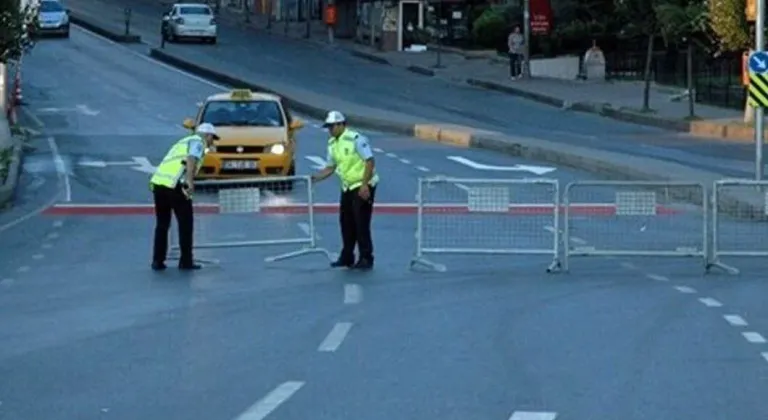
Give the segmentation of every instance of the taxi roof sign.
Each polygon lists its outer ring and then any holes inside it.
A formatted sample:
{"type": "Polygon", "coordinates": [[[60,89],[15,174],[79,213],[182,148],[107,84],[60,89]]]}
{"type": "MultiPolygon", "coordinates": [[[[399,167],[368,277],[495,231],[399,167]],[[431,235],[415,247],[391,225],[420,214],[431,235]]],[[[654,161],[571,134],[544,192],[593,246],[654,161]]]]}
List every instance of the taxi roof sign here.
{"type": "Polygon", "coordinates": [[[252,93],[250,90],[246,89],[235,89],[231,91],[231,98],[234,99],[246,100],[252,98],[252,93]]]}

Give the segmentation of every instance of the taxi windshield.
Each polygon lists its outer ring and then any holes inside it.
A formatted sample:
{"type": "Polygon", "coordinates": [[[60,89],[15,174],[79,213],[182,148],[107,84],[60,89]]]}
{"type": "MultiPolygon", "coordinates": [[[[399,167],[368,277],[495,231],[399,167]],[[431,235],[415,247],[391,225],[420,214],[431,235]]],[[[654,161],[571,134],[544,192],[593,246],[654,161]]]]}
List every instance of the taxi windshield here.
{"type": "Polygon", "coordinates": [[[284,119],[278,102],[271,100],[255,100],[253,101],[212,101],[206,104],[201,120],[216,126],[246,126],[269,127],[284,127],[284,119]]]}

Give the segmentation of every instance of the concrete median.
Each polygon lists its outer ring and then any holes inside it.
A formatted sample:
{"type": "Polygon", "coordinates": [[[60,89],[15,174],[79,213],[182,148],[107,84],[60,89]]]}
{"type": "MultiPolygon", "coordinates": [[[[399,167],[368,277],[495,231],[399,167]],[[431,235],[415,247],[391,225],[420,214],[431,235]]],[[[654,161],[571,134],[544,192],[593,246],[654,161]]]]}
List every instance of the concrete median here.
{"type": "Polygon", "coordinates": [[[76,25],[102,36],[115,42],[121,43],[132,44],[141,43],[142,41],[139,35],[130,34],[125,34],[125,29],[122,30],[116,27],[113,28],[101,23],[98,23],[93,19],[81,14],[75,12],[70,14],[70,22],[76,25]]]}
{"type": "MultiPolygon", "coordinates": [[[[331,107],[323,104],[323,99],[313,93],[297,93],[299,88],[291,87],[291,93],[273,87],[265,86],[196,64],[160,49],[152,49],[149,55],[157,60],[224,85],[274,93],[284,98],[289,107],[310,117],[322,119],[330,108],[344,112],[351,124],[359,127],[406,135],[422,140],[449,144],[454,146],[487,149],[513,156],[572,168],[600,175],[605,178],[618,180],[695,181],[709,186],[724,176],[671,162],[548,141],[540,139],[520,137],[439,122],[420,122],[408,116],[349,104],[331,107]],[[363,108],[365,112],[355,112],[363,108]]],[[[763,205],[750,197],[738,197],[734,196],[721,199],[721,211],[730,212],[734,209],[756,209],[763,205]]],[[[692,202],[701,201],[700,197],[679,197],[692,202]]]]}
{"type": "Polygon", "coordinates": [[[16,187],[18,182],[21,162],[21,145],[14,140],[8,121],[4,116],[0,116],[0,157],[3,161],[0,161],[0,209],[9,204],[13,198],[16,187]]]}

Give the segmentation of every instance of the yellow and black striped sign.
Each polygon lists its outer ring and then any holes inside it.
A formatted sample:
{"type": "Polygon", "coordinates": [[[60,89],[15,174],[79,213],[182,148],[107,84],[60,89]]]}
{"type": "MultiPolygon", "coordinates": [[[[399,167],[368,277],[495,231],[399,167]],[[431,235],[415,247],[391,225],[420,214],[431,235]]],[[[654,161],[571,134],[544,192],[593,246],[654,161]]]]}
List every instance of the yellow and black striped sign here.
{"type": "Polygon", "coordinates": [[[754,107],[768,108],[768,74],[749,72],[749,78],[750,82],[748,90],[749,100],[751,106],[754,107]]]}

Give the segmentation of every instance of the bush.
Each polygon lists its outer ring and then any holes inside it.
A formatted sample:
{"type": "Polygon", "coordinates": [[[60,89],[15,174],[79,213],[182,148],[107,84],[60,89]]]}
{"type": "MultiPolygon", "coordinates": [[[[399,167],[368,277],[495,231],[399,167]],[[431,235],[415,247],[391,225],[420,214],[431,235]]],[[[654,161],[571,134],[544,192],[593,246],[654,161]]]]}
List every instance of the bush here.
{"type": "Polygon", "coordinates": [[[479,47],[498,49],[500,45],[505,45],[507,36],[511,26],[508,19],[508,12],[507,8],[501,7],[489,7],[473,22],[472,29],[473,40],[479,47]]]}

